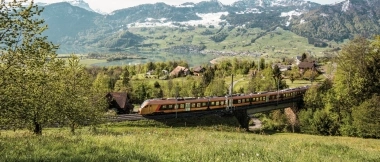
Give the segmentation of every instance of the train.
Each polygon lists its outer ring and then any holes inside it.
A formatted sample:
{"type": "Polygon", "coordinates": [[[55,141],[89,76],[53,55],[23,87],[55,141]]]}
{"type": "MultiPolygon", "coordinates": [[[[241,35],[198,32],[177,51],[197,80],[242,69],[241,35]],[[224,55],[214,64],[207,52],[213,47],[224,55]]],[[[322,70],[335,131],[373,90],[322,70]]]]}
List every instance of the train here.
{"type": "Polygon", "coordinates": [[[173,98],[151,99],[145,100],[141,105],[138,111],[138,114],[143,115],[153,115],[175,113],[210,110],[227,109],[235,107],[246,106],[263,103],[283,100],[301,96],[305,93],[309,86],[296,87],[298,88],[285,89],[277,91],[263,92],[254,93],[248,94],[237,94],[224,96],[214,97],[197,97],[173,98]]]}

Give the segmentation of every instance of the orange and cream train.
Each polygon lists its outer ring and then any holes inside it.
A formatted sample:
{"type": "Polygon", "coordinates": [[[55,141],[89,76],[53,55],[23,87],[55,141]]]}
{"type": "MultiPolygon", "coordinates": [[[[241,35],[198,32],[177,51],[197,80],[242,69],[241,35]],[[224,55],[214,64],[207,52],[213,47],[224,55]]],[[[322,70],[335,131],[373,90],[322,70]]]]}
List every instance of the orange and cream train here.
{"type": "Polygon", "coordinates": [[[256,94],[236,95],[221,97],[212,97],[190,98],[182,98],[174,99],[176,98],[162,99],[151,99],[144,101],[138,111],[139,114],[144,115],[166,114],[167,113],[198,111],[208,110],[223,109],[230,107],[248,106],[250,105],[264,103],[266,102],[279,101],[296,97],[303,95],[309,87],[304,85],[303,87],[299,87],[290,89],[286,89],[278,91],[264,92],[258,93],[256,94]]]}

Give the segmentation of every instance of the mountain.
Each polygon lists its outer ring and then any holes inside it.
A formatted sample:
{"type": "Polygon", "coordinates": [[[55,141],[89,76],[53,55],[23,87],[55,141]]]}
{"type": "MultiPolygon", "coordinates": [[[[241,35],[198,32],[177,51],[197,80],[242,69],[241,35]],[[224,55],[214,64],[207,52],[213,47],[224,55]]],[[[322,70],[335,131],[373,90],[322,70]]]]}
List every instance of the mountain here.
{"type": "MultiPolygon", "coordinates": [[[[79,7],[88,10],[86,11],[97,12],[90,8],[89,4],[82,0],[63,0],[62,2],[66,2],[72,5],[73,6],[79,7]]],[[[52,4],[56,4],[54,3],[50,3],[36,2],[36,5],[43,6],[51,5],[52,4]]],[[[100,11],[97,13],[101,13],[100,11]]],[[[61,2],[57,2],[60,3],[61,3],[61,2]]]]}
{"type": "Polygon", "coordinates": [[[101,16],[100,14],[93,12],[89,11],[79,7],[73,6],[69,3],[65,2],[56,3],[47,5],[46,4],[44,12],[41,13],[41,17],[45,20],[48,25],[48,30],[43,33],[48,36],[49,40],[53,41],[53,42],[61,44],[63,40],[66,40],[65,42],[69,42],[68,40],[74,40],[78,35],[78,33],[90,30],[90,29],[97,28],[97,26],[95,23],[97,18],[101,16]]]}
{"type": "Polygon", "coordinates": [[[85,9],[89,11],[95,12],[94,10],[90,8],[89,4],[85,2],[82,0],[68,0],[64,1],[67,2],[74,6],[75,6],[85,9]]]}
{"type": "MultiPolygon", "coordinates": [[[[130,30],[148,30],[152,32],[158,32],[153,27],[166,26],[183,30],[194,30],[195,27],[221,28],[216,32],[206,30],[196,34],[209,35],[212,41],[217,40],[222,44],[224,39],[230,36],[229,31],[235,28],[260,28],[268,33],[279,27],[293,32],[301,36],[318,40],[330,40],[341,41],[345,39],[350,38],[357,34],[368,36],[380,33],[380,27],[379,23],[380,13],[380,0],[347,0],[343,2],[332,5],[321,5],[312,2],[300,0],[241,0],[236,2],[231,5],[225,5],[216,0],[206,1],[195,3],[190,2],[175,6],[163,3],[149,4],[144,4],[137,6],[114,11],[110,14],[105,15],[94,12],[88,9],[88,4],[81,0],[72,0],[70,1],[45,5],[45,9],[41,16],[50,27],[45,33],[48,37],[48,39],[63,46],[70,46],[75,45],[79,46],[112,48],[112,49],[142,46],[145,41],[151,39],[165,39],[165,33],[156,38],[147,36],[136,35],[130,30]]],[[[257,38],[253,38],[250,42],[254,42],[261,34],[257,38]]],[[[166,42],[169,47],[173,42],[166,42]]]]}
{"type": "Polygon", "coordinates": [[[371,37],[372,35],[380,33],[380,0],[347,0],[340,3],[333,5],[326,5],[322,6],[316,10],[307,13],[293,19],[291,23],[291,31],[296,33],[305,37],[309,37],[325,39],[330,40],[341,41],[344,39],[352,38],[356,35],[362,35],[367,37],[371,37]]]}
{"type": "Polygon", "coordinates": [[[264,8],[279,7],[296,7],[306,9],[313,9],[316,7],[320,6],[320,4],[315,3],[307,1],[301,0],[240,0],[238,1],[233,3],[232,6],[240,8],[253,8],[260,7],[264,8]]]}

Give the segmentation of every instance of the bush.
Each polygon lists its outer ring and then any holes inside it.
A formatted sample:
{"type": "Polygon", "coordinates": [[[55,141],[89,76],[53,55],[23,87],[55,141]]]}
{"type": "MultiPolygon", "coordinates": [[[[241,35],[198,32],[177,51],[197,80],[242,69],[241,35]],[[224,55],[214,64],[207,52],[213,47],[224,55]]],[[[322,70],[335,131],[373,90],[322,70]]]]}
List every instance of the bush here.
{"type": "Polygon", "coordinates": [[[366,138],[380,138],[380,96],[376,95],[372,97],[373,98],[367,100],[360,105],[354,108],[353,108],[352,112],[353,120],[353,127],[356,128],[358,136],[366,138]]]}

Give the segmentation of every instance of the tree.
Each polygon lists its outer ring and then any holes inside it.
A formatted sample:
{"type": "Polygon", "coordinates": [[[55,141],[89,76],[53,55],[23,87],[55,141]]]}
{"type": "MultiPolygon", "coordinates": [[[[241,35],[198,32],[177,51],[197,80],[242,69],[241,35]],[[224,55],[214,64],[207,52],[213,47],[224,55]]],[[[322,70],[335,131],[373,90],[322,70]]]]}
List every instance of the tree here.
{"type": "Polygon", "coordinates": [[[94,82],[93,81],[93,86],[96,90],[97,88],[98,93],[107,94],[105,93],[110,92],[111,88],[110,87],[110,77],[102,72],[98,74],[94,82]]]}
{"type": "Polygon", "coordinates": [[[339,115],[341,119],[345,117],[349,117],[351,113],[353,107],[360,105],[360,103],[367,99],[371,98],[374,93],[378,93],[380,90],[380,84],[379,79],[380,75],[378,72],[380,69],[379,63],[380,59],[380,55],[372,50],[370,46],[370,42],[364,38],[360,37],[356,37],[356,38],[343,47],[337,58],[337,62],[338,66],[336,72],[334,80],[334,87],[333,89],[335,93],[337,103],[335,103],[337,109],[335,110],[339,115]]]}
{"type": "Polygon", "coordinates": [[[224,79],[214,79],[208,86],[205,91],[205,95],[208,96],[222,96],[226,95],[227,89],[224,79]]]}
{"type": "Polygon", "coordinates": [[[301,57],[301,60],[299,61],[303,62],[307,60],[307,54],[305,53],[303,53],[301,57]]]}
{"type": "Polygon", "coordinates": [[[123,86],[127,87],[129,84],[130,78],[130,74],[127,67],[123,68],[123,71],[121,77],[123,86]]]}
{"type": "Polygon", "coordinates": [[[215,72],[213,68],[212,67],[208,67],[204,73],[202,77],[202,83],[204,86],[208,86],[214,78],[215,74],[215,72]]]}
{"type": "Polygon", "coordinates": [[[380,96],[376,95],[375,94],[372,98],[365,101],[361,104],[353,109],[353,114],[352,112],[353,120],[353,126],[356,128],[357,132],[356,134],[361,137],[368,138],[380,138],[380,96]]]}
{"type": "Polygon", "coordinates": [[[282,78],[280,69],[279,68],[277,64],[274,66],[272,73],[273,71],[273,76],[274,82],[277,88],[278,87],[279,89],[279,85],[282,78]]]}
{"type": "Polygon", "coordinates": [[[133,94],[135,95],[134,98],[135,96],[134,100],[134,103],[141,103],[148,98],[150,98],[149,94],[148,93],[149,89],[144,83],[140,83],[140,85],[139,83],[135,89],[133,94]]]}
{"type": "Polygon", "coordinates": [[[43,21],[37,18],[43,10],[34,5],[33,1],[26,6],[28,0],[16,0],[9,2],[1,1],[0,8],[0,49],[1,53],[0,60],[0,101],[2,105],[0,108],[0,113],[3,125],[7,126],[11,125],[30,128],[36,134],[41,135],[43,126],[49,124],[54,120],[57,109],[55,105],[59,102],[59,97],[57,91],[57,87],[61,78],[59,73],[64,65],[62,60],[57,59],[56,50],[58,47],[46,40],[48,39],[40,34],[48,28],[43,21]]]}
{"type": "Polygon", "coordinates": [[[106,108],[105,93],[96,93],[96,91],[92,85],[89,74],[85,71],[84,66],[79,65],[79,58],[73,55],[68,61],[68,66],[62,71],[65,76],[60,87],[61,89],[59,107],[58,111],[59,117],[59,121],[64,125],[68,125],[74,135],[76,126],[85,125],[96,124],[99,120],[106,108]]]}
{"type": "Polygon", "coordinates": [[[264,70],[265,68],[265,59],[263,58],[261,58],[259,64],[259,70],[264,70]]]}
{"type": "Polygon", "coordinates": [[[293,83],[295,80],[294,74],[290,74],[290,80],[292,84],[293,84],[293,83]]]}
{"type": "Polygon", "coordinates": [[[172,90],[174,86],[172,79],[169,79],[167,83],[167,88],[169,92],[168,93],[169,96],[172,97],[172,90]]]}

